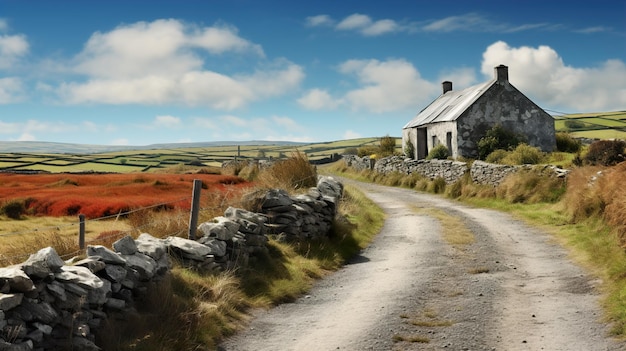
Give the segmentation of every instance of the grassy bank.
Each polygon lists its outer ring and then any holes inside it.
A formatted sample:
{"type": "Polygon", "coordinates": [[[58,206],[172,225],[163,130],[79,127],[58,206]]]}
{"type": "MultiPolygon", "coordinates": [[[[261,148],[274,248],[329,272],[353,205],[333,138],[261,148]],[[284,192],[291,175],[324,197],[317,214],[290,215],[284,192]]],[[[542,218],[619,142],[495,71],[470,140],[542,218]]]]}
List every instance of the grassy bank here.
{"type": "MultiPolygon", "coordinates": [[[[265,309],[282,302],[292,301],[310,289],[316,280],[337,269],[369,243],[382,227],[384,217],[382,211],[356,188],[346,186],[331,233],[327,239],[303,243],[287,243],[269,239],[268,254],[254,257],[248,268],[216,275],[204,274],[176,267],[168,279],[152,289],[137,314],[123,322],[115,321],[99,334],[103,336],[99,342],[105,350],[214,350],[221,339],[232,334],[244,326],[251,310],[259,308],[265,309]]],[[[271,182],[275,182],[287,190],[297,192],[307,175],[314,176],[315,169],[310,166],[303,155],[297,153],[287,164],[283,164],[272,170],[261,172],[256,176],[261,187],[269,187],[271,182]],[[290,167],[292,172],[284,172],[286,167],[290,167]]]]}
{"type": "Polygon", "coordinates": [[[385,175],[370,171],[355,172],[339,161],[327,170],[332,173],[358,180],[441,194],[477,206],[505,211],[554,235],[562,245],[568,249],[572,258],[601,280],[600,288],[603,295],[603,304],[606,321],[612,324],[612,334],[620,338],[626,338],[626,241],[626,190],[623,186],[623,181],[626,177],[626,162],[616,166],[599,168],[590,166],[575,168],[565,181],[539,171],[530,171],[510,176],[498,187],[475,185],[468,176],[449,186],[441,179],[430,180],[418,175],[389,174],[385,175]]]}

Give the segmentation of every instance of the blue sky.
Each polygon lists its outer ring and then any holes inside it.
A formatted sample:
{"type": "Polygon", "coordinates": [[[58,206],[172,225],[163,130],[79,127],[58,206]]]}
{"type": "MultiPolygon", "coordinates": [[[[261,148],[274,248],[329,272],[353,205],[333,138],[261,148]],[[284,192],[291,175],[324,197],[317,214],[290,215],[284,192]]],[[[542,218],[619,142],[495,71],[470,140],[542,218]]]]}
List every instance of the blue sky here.
{"type": "Polygon", "coordinates": [[[52,1],[0,0],[0,140],[12,141],[25,140],[114,145],[240,140],[282,140],[311,142],[391,135],[400,137],[402,126],[441,93],[441,81],[451,80],[456,90],[491,79],[495,65],[507,64],[511,83],[544,109],[569,113],[626,110],[626,1],[410,1],[324,0],[314,1],[210,0],[162,1],[52,1]]]}

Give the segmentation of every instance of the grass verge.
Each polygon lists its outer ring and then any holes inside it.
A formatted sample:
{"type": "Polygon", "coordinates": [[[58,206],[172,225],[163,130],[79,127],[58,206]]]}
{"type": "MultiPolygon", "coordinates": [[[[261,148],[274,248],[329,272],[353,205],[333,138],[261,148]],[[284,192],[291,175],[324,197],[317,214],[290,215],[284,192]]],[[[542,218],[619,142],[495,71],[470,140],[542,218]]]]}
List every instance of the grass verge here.
{"type": "MultiPolygon", "coordinates": [[[[626,337],[626,216],[626,192],[622,181],[626,175],[626,162],[613,167],[600,169],[589,167],[576,168],[567,178],[567,182],[539,173],[523,173],[509,178],[498,188],[476,184],[468,177],[445,187],[444,192],[447,196],[478,207],[489,208],[507,212],[551,234],[569,251],[571,258],[601,280],[600,289],[602,293],[605,320],[612,325],[612,335],[622,339],[626,337]]],[[[434,183],[414,175],[399,177],[395,175],[388,177],[369,171],[355,172],[339,162],[326,168],[331,173],[358,180],[374,182],[386,185],[407,187],[415,190],[442,193],[441,189],[436,189],[434,183]]],[[[472,274],[480,274],[487,268],[477,267],[472,274]]],[[[429,210],[433,216],[442,215],[436,210],[429,210]]]]}

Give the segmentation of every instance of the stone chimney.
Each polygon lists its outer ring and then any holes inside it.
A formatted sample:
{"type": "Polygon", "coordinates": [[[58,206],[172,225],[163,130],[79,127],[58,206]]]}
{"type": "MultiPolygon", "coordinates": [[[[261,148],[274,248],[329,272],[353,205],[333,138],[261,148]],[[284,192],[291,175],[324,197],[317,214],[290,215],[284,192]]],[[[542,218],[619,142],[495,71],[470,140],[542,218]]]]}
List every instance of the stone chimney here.
{"type": "Polygon", "coordinates": [[[443,94],[447,93],[447,92],[452,90],[452,82],[448,81],[444,81],[443,83],[442,81],[443,94]]]}
{"type": "Polygon", "coordinates": [[[508,67],[502,64],[496,67],[495,68],[495,77],[498,82],[508,82],[508,67]]]}

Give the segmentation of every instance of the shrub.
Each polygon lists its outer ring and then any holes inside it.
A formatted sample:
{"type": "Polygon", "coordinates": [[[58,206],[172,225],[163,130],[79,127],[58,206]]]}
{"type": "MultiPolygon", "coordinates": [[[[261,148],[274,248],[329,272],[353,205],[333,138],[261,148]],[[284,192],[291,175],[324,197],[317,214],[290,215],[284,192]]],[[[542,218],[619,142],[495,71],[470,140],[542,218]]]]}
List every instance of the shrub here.
{"type": "Polygon", "coordinates": [[[498,124],[487,131],[485,136],[479,140],[478,144],[479,158],[483,160],[494,151],[498,149],[511,150],[525,140],[524,136],[513,132],[498,124]]]}
{"type": "Polygon", "coordinates": [[[14,199],[8,201],[4,203],[0,209],[1,213],[11,219],[21,219],[22,215],[24,215],[26,211],[26,201],[23,199],[14,199]]]}
{"type": "Polygon", "coordinates": [[[366,145],[358,148],[357,156],[361,157],[368,156],[375,154],[376,154],[380,151],[379,147],[371,145],[366,145]]]}
{"type": "Polygon", "coordinates": [[[570,133],[560,132],[556,134],[556,143],[557,151],[564,152],[572,153],[576,153],[580,151],[581,147],[581,143],[570,135],[570,133]]]}
{"type": "Polygon", "coordinates": [[[349,147],[344,150],[344,154],[347,155],[358,155],[358,149],[355,147],[349,147]]]}
{"type": "Polygon", "coordinates": [[[447,159],[449,155],[449,152],[446,146],[442,144],[439,144],[433,148],[429,153],[426,159],[430,160],[431,159],[447,159]]]}
{"type": "Polygon", "coordinates": [[[623,140],[600,140],[591,144],[588,149],[587,153],[584,158],[584,162],[589,165],[612,166],[625,160],[624,151],[626,144],[623,140]]]}
{"type": "Polygon", "coordinates": [[[380,147],[379,152],[382,158],[383,157],[384,157],[392,155],[395,153],[396,142],[396,138],[394,138],[388,135],[386,135],[380,139],[380,147]]]}
{"type": "Polygon", "coordinates": [[[498,149],[496,150],[495,150],[486,157],[485,161],[491,163],[501,163],[504,158],[509,154],[506,150],[498,149]]]}
{"type": "Polygon", "coordinates": [[[544,157],[544,155],[538,148],[530,146],[526,144],[520,144],[501,161],[506,164],[518,165],[529,164],[537,164],[541,162],[544,157]]]}
{"type": "Polygon", "coordinates": [[[405,143],[405,145],[404,152],[406,157],[413,159],[415,158],[415,148],[412,142],[408,139],[407,140],[405,143]]]}

